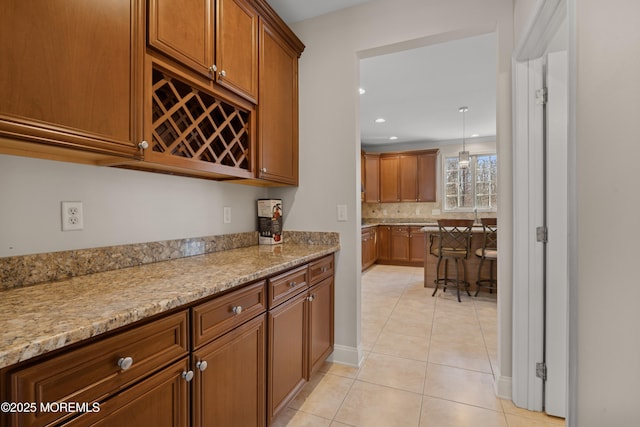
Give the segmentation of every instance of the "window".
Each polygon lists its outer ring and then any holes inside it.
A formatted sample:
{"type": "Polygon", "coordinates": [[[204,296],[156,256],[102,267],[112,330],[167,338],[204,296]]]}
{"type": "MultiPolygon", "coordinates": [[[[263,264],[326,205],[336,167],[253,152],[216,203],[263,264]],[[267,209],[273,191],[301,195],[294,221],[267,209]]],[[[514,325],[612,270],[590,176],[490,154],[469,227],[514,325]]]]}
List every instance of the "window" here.
{"type": "Polygon", "coordinates": [[[466,211],[475,209],[482,210],[495,210],[497,206],[497,157],[495,153],[485,155],[471,155],[469,168],[463,169],[458,169],[458,157],[446,157],[444,168],[445,197],[444,210],[457,210],[466,211]]]}

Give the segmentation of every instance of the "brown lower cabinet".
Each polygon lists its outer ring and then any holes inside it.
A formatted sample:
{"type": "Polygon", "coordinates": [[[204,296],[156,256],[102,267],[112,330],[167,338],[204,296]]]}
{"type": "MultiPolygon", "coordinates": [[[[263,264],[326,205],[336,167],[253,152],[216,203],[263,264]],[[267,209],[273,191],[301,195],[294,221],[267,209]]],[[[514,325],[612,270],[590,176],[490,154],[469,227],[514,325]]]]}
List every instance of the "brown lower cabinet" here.
{"type": "Polygon", "coordinates": [[[0,414],[1,426],[147,426],[268,426],[281,409],[285,407],[334,349],[334,256],[332,254],[266,279],[254,282],[217,296],[198,301],[174,312],[130,325],[119,330],[43,357],[5,368],[0,371],[0,402],[33,402],[39,409],[41,404],[67,402],[86,404],[87,411],[62,412],[57,405],[55,410],[0,414]],[[278,289],[280,298],[273,298],[274,285],[278,289]],[[285,287],[295,291],[286,294],[285,287]]]}
{"type": "MultiPolygon", "coordinates": [[[[377,258],[375,262],[382,264],[393,265],[422,266],[424,262],[424,234],[421,230],[422,226],[386,225],[381,225],[377,227],[377,258]]],[[[363,240],[365,235],[363,231],[363,240]]]]}
{"type": "Polygon", "coordinates": [[[265,390],[266,315],[262,314],[201,348],[193,352],[193,365],[196,369],[193,384],[193,413],[195,426],[265,426],[265,390]]]}
{"type": "Polygon", "coordinates": [[[268,396],[267,400],[268,422],[269,425],[296,395],[310,377],[333,351],[334,335],[334,256],[330,255],[309,264],[308,276],[302,277],[296,268],[287,275],[281,275],[270,281],[269,288],[282,286],[286,282],[290,288],[299,288],[302,280],[308,282],[299,292],[285,301],[276,304],[268,311],[268,346],[269,350],[268,363],[268,396]]]}

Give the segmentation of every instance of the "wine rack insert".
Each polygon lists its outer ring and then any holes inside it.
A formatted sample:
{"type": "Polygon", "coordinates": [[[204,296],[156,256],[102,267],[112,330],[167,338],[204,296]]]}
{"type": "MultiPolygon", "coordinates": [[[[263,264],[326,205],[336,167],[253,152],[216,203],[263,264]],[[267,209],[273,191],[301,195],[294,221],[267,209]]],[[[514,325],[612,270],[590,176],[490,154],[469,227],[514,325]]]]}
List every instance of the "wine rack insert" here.
{"type": "Polygon", "coordinates": [[[248,171],[251,166],[250,112],[240,109],[190,85],[161,70],[153,69],[152,116],[153,125],[151,150],[156,154],[168,158],[187,159],[213,165],[221,165],[248,171]]]}

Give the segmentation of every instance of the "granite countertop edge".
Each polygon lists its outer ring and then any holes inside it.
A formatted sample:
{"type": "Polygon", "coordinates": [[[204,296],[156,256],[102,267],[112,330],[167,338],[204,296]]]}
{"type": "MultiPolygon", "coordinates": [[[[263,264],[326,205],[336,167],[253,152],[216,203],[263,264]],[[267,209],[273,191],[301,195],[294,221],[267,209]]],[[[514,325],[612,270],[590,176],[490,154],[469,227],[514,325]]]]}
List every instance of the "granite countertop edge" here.
{"type": "Polygon", "coordinates": [[[0,325],[5,325],[0,332],[0,369],[96,336],[153,316],[197,301],[308,262],[340,250],[340,245],[312,245],[284,243],[280,245],[258,245],[132,267],[75,277],[64,280],[2,291],[0,301],[0,325]]]}

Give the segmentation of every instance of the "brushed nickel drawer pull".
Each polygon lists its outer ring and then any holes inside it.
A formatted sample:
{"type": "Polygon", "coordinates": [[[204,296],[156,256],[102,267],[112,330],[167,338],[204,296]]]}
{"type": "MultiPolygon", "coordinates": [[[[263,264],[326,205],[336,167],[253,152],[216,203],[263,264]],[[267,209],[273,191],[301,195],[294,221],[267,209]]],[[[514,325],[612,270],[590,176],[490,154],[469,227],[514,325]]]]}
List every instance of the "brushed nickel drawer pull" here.
{"type": "Polygon", "coordinates": [[[125,358],[120,358],[117,363],[118,367],[120,367],[123,371],[128,369],[132,366],[133,362],[133,361],[132,357],[123,357],[125,358]]]}

